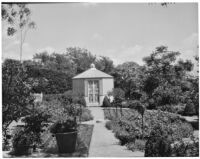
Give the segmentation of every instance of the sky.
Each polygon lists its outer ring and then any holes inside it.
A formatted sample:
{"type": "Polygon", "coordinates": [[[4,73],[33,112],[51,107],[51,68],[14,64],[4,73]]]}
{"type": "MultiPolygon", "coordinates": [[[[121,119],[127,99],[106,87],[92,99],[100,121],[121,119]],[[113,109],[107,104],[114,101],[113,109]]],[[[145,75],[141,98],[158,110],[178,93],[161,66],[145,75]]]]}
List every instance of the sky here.
{"type": "MultiPolygon", "coordinates": [[[[197,3],[181,3],[171,4],[166,7],[159,4],[139,3],[57,3],[49,4],[29,4],[32,14],[31,18],[36,24],[36,29],[28,31],[23,48],[23,59],[32,59],[34,54],[45,51],[49,53],[55,52],[60,53],[64,53],[67,47],[79,47],[88,49],[93,54],[99,56],[108,56],[113,60],[115,65],[128,61],[133,61],[143,65],[143,57],[150,55],[156,46],[164,45],[168,46],[168,50],[177,51],[181,53],[180,58],[193,60],[194,56],[198,54],[198,7],[197,3]]],[[[19,59],[19,35],[15,33],[15,36],[9,37],[5,34],[4,23],[3,22],[2,43],[2,59],[9,58],[19,59]]]]}

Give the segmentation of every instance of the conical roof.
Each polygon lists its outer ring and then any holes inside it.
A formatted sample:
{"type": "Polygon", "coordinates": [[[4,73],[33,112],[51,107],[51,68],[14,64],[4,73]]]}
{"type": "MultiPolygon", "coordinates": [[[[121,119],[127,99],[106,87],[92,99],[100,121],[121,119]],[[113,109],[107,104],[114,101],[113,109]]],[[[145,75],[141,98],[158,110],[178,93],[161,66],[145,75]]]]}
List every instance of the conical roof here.
{"type": "Polygon", "coordinates": [[[94,64],[91,64],[91,68],[79,74],[72,78],[75,79],[79,79],[94,78],[113,78],[112,76],[101,71],[97,69],[96,69],[94,64]]]}

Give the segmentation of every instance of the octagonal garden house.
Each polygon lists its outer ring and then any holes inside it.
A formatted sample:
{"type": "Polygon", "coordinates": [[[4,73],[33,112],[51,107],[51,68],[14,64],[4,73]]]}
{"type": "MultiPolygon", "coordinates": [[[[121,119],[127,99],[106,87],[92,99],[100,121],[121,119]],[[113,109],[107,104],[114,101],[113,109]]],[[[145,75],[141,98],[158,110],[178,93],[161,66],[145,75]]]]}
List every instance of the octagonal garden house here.
{"type": "Polygon", "coordinates": [[[86,104],[88,106],[102,106],[103,100],[106,95],[107,95],[108,91],[112,91],[112,90],[114,86],[114,81],[112,76],[101,71],[97,69],[96,69],[94,64],[91,64],[91,68],[80,74],[74,77],[73,78],[73,92],[77,92],[83,94],[85,98],[86,104]]]}

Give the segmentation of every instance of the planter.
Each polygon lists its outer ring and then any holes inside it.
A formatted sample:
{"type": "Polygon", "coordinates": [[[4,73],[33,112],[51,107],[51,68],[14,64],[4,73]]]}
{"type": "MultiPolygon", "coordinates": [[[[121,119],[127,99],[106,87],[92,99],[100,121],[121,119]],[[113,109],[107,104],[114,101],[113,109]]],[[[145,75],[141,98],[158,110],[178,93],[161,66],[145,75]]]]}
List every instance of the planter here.
{"type": "Polygon", "coordinates": [[[23,145],[16,147],[14,150],[14,155],[19,156],[24,155],[28,155],[32,153],[32,149],[30,145],[26,145],[22,146],[23,145]]]}
{"type": "Polygon", "coordinates": [[[55,134],[57,142],[59,153],[73,153],[75,151],[77,138],[77,131],[72,131],[74,132],[62,133],[57,133],[55,134]]]}

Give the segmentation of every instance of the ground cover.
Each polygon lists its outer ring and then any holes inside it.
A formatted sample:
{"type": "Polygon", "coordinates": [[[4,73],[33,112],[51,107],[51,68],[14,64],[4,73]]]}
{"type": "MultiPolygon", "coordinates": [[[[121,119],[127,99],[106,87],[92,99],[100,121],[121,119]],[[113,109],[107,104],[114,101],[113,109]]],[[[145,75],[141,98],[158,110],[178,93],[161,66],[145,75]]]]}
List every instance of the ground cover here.
{"type": "Polygon", "coordinates": [[[144,151],[145,147],[146,140],[147,140],[153,127],[157,125],[158,124],[160,124],[167,127],[173,141],[178,141],[182,139],[182,138],[186,138],[190,137],[193,133],[193,129],[191,125],[184,119],[183,119],[178,115],[172,113],[164,112],[157,110],[149,111],[151,110],[146,110],[144,114],[144,118],[143,135],[142,132],[142,121],[141,116],[136,110],[132,109],[123,109],[121,115],[120,110],[117,111],[114,109],[105,108],[104,110],[105,118],[111,120],[106,123],[106,127],[114,131],[116,138],[120,139],[119,140],[121,145],[125,145],[130,149],[133,151],[137,150],[144,151]]]}

